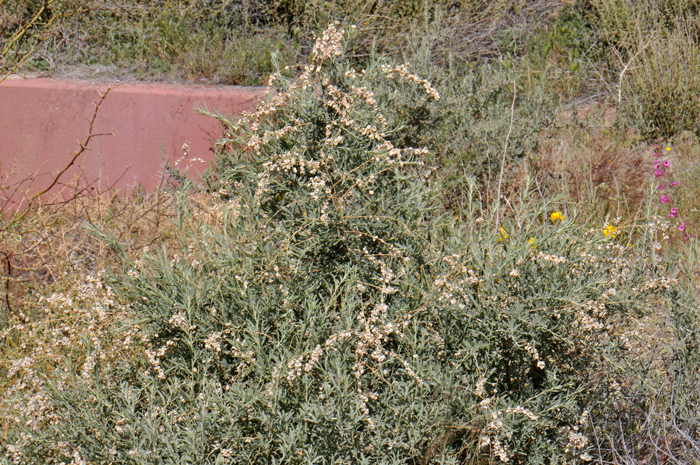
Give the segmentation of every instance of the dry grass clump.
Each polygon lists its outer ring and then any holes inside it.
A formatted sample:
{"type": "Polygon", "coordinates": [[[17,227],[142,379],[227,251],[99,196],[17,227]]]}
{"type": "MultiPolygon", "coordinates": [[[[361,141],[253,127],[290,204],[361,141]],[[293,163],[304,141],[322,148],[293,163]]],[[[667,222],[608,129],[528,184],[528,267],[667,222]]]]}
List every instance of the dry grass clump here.
{"type": "MultiPolygon", "coordinates": [[[[54,201],[41,201],[36,203],[27,218],[13,224],[13,217],[20,212],[9,213],[1,233],[2,252],[7,270],[12,270],[5,275],[8,286],[38,288],[59,282],[62,276],[70,272],[72,265],[93,271],[105,266],[105,258],[110,252],[108,244],[88,231],[87,225],[106,228],[108,236],[126,250],[136,250],[162,241],[172,215],[173,195],[157,194],[151,198],[119,197],[112,195],[94,195],[84,192],[65,201],[63,196],[54,197],[54,201]]],[[[18,291],[15,296],[18,308],[22,307],[21,296],[26,293],[18,291]]]]}
{"type": "Polygon", "coordinates": [[[567,124],[557,130],[543,147],[536,159],[538,178],[542,184],[553,192],[565,192],[582,205],[588,205],[599,214],[603,216],[631,218],[638,215],[648,195],[650,174],[654,172],[654,159],[651,155],[653,147],[645,144],[636,144],[634,135],[617,131],[609,123],[616,117],[605,106],[594,105],[589,109],[583,109],[578,114],[566,116],[567,124]]]}
{"type": "Polygon", "coordinates": [[[668,1],[596,0],[591,2],[587,17],[590,31],[596,39],[596,48],[603,52],[591,70],[600,76],[609,97],[614,98],[623,125],[633,128],[648,142],[671,138],[685,131],[694,131],[697,135],[700,118],[700,107],[694,95],[700,90],[697,75],[694,71],[700,64],[700,51],[697,34],[700,9],[696,1],[668,1]]]}
{"type": "Polygon", "coordinates": [[[94,195],[85,190],[64,200],[63,192],[54,198],[58,201],[38,201],[22,220],[12,221],[20,212],[9,212],[0,227],[0,254],[2,258],[2,297],[0,304],[0,385],[2,437],[7,438],[8,430],[22,417],[29,431],[34,431],[46,422],[56,421],[46,400],[47,382],[68,388],[72,382],[71,367],[83,367],[75,376],[89,377],[92,369],[98,363],[129,363],[143,348],[138,331],[125,322],[132,314],[111,289],[108,276],[113,272],[120,273],[125,260],[138,263],[140,256],[152,249],[162,249],[173,255],[180,250],[181,240],[176,223],[178,215],[186,214],[204,223],[220,220],[221,210],[207,195],[192,195],[188,213],[182,212],[176,206],[177,192],[162,189],[152,194],[128,193],[94,195]]]}
{"type": "Polygon", "coordinates": [[[629,71],[629,77],[623,83],[623,94],[627,99],[629,117],[630,121],[646,139],[666,139],[685,131],[690,131],[700,135],[700,102],[696,97],[700,91],[700,78],[695,70],[700,69],[700,46],[698,42],[697,21],[691,21],[681,18],[672,32],[653,31],[651,37],[644,43],[637,46],[638,57],[629,71]]]}

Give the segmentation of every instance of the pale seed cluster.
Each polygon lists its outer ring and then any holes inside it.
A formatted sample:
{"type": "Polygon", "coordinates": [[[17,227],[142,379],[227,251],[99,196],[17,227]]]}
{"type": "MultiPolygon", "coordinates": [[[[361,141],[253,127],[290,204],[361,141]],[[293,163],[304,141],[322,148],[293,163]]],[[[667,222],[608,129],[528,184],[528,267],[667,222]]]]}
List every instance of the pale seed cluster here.
{"type": "MultiPolygon", "coordinates": [[[[42,375],[46,364],[53,365],[58,371],[55,388],[59,390],[69,389],[76,373],[84,380],[91,379],[95,372],[128,359],[138,348],[134,336],[139,331],[128,331],[117,344],[113,343],[112,329],[127,315],[126,309],[118,303],[112,289],[103,281],[103,272],[83,274],[81,282],[68,292],[56,292],[46,298],[39,298],[47,318],[10,327],[0,335],[0,341],[26,334],[28,342],[24,343],[25,355],[21,358],[10,361],[6,378],[13,383],[4,393],[5,401],[0,407],[0,424],[22,423],[26,429],[20,435],[22,441],[16,444],[7,444],[7,449],[11,454],[12,463],[26,463],[22,451],[24,444],[31,442],[35,433],[47,425],[61,425],[62,419],[56,412],[42,375]]],[[[62,455],[72,457],[71,465],[86,464],[79,450],[70,448],[68,444],[57,442],[55,447],[62,455]]]]}

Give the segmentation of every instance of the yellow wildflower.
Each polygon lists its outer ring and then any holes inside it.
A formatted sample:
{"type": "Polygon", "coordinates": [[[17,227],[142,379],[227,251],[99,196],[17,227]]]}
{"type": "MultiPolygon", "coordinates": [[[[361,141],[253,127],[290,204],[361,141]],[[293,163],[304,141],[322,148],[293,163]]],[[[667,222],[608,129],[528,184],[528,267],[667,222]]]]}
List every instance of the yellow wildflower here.
{"type": "Polygon", "coordinates": [[[619,232],[618,228],[617,228],[612,225],[607,225],[603,232],[606,237],[611,236],[616,236],[619,232]]]}
{"type": "Polygon", "coordinates": [[[500,242],[501,242],[505,239],[508,239],[509,236],[508,235],[503,227],[501,227],[499,228],[498,239],[496,239],[500,242]]]}
{"type": "Polygon", "coordinates": [[[535,239],[536,238],[532,237],[528,240],[528,243],[533,250],[536,249],[535,239]]]}
{"type": "Polygon", "coordinates": [[[552,222],[561,221],[565,220],[565,217],[562,212],[558,211],[554,211],[550,216],[550,218],[552,222]]]}

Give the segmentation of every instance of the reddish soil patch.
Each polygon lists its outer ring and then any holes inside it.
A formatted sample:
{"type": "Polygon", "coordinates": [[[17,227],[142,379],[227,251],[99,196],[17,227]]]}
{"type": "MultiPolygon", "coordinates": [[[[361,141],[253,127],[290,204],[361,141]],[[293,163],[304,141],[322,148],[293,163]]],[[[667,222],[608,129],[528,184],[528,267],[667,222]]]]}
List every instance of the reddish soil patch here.
{"type": "Polygon", "coordinates": [[[138,186],[147,191],[152,191],[162,179],[165,160],[172,164],[179,160],[178,168],[190,167],[190,173],[202,171],[215,158],[211,143],[221,136],[221,124],[213,118],[196,113],[195,108],[206,108],[234,116],[242,111],[252,109],[257,98],[263,96],[264,88],[227,87],[192,87],[183,85],[134,83],[120,84],[93,83],[81,81],[61,81],[40,78],[36,79],[10,79],[0,84],[0,185],[0,207],[10,208],[6,199],[12,198],[11,203],[48,187],[60,171],[66,167],[90,132],[90,123],[101,95],[111,88],[99,109],[92,132],[96,134],[110,134],[92,137],[88,148],[62,177],[52,192],[68,187],[72,191],[88,187],[100,192],[110,189],[122,190],[138,186]],[[189,145],[189,155],[183,159],[183,144],[189,145]]]}

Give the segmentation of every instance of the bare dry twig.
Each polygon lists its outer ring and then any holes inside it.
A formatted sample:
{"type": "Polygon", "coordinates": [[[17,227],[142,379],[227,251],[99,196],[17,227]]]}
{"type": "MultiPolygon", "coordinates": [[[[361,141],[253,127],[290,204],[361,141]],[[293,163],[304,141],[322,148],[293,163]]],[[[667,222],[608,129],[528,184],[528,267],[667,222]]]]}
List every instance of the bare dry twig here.
{"type": "Polygon", "coordinates": [[[26,217],[31,210],[35,201],[55,187],[63,175],[72,167],[73,167],[79,158],[85,151],[90,150],[88,146],[94,137],[109,135],[113,135],[113,133],[94,133],[94,124],[101,106],[109,93],[114,88],[110,86],[104,94],[100,94],[100,99],[95,105],[95,110],[89,124],[89,131],[86,140],[80,142],[79,147],[67,165],[59,171],[52,181],[49,186],[34,194],[30,199],[24,210],[19,214],[14,216],[11,222],[0,231],[6,231],[11,227],[26,217]]]}
{"type": "MultiPolygon", "coordinates": [[[[18,60],[19,50],[15,54],[13,62],[7,63],[3,66],[0,62],[0,84],[11,74],[17,71],[33,54],[41,43],[46,39],[49,28],[55,22],[56,16],[52,15],[50,19],[45,23],[41,23],[42,16],[56,0],[48,0],[31,19],[19,27],[19,29],[11,36],[0,44],[0,60],[4,60],[5,57],[9,55],[13,47],[17,46],[27,39],[33,29],[37,27],[41,27],[39,33],[33,36],[37,40],[23,57],[18,60]]],[[[0,2],[0,6],[5,3],[4,0],[0,2]]]]}
{"type": "MultiPolygon", "coordinates": [[[[503,177],[506,159],[507,152],[509,141],[512,131],[514,120],[514,111],[517,94],[517,75],[513,83],[513,96],[511,108],[510,123],[508,132],[505,139],[499,179],[497,195],[497,202],[500,202],[502,189],[503,177]]],[[[500,207],[496,211],[496,218],[495,222],[496,230],[497,232],[500,225],[500,207]]]]}

